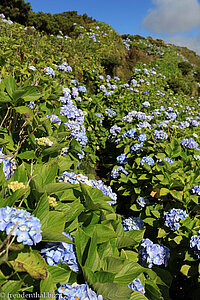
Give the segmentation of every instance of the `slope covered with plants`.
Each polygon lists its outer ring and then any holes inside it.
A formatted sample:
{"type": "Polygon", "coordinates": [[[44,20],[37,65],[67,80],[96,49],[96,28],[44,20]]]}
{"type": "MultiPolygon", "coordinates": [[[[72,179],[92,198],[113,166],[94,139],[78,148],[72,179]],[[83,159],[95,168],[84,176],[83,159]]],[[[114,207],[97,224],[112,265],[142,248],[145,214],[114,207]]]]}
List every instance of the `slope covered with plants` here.
{"type": "Polygon", "coordinates": [[[67,34],[61,31],[56,36],[11,21],[2,14],[0,18],[0,176],[1,183],[0,192],[0,296],[15,299],[38,298],[42,295],[44,299],[96,299],[100,300],[149,299],[199,299],[200,218],[199,202],[200,188],[199,109],[200,57],[189,49],[166,44],[162,41],[138,36],[120,35],[108,25],[92,19],[84,26],[74,21],[72,31],[67,34]]]}

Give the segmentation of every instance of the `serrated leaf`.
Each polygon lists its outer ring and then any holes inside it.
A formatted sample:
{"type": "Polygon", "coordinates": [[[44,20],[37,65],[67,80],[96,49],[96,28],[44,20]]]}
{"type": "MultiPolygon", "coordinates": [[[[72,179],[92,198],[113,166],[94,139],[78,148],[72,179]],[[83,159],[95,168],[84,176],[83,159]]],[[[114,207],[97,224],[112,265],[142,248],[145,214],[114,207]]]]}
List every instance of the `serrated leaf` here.
{"type": "Polygon", "coordinates": [[[30,276],[36,279],[43,279],[47,278],[47,271],[46,264],[41,255],[33,251],[29,252],[20,252],[14,261],[9,261],[9,262],[13,267],[16,271],[21,272],[25,272],[29,273],[30,276]]]}
{"type": "Polygon", "coordinates": [[[128,288],[115,283],[94,283],[93,285],[95,290],[96,290],[98,295],[102,295],[103,297],[103,299],[109,300],[113,300],[113,299],[117,300],[121,300],[130,299],[131,293],[132,295],[132,291],[128,288]]]}

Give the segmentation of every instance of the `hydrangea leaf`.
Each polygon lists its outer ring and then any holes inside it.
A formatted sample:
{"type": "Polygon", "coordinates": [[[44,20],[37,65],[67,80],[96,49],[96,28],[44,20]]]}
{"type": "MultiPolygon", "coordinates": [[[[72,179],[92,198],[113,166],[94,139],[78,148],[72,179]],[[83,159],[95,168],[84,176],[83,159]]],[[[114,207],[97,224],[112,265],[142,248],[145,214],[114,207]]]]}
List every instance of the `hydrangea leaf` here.
{"type": "Polygon", "coordinates": [[[32,252],[20,252],[17,257],[13,261],[9,261],[9,262],[17,272],[26,272],[30,274],[30,276],[36,279],[43,279],[47,278],[47,267],[45,262],[42,257],[42,256],[35,252],[31,251],[32,252]]]}

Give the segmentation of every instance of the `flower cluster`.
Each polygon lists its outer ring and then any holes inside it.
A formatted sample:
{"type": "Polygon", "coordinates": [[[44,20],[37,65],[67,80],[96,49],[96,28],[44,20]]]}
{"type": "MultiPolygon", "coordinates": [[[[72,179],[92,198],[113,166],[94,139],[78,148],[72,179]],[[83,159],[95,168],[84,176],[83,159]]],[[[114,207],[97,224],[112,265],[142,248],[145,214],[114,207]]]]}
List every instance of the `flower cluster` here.
{"type": "Polygon", "coordinates": [[[198,186],[194,186],[192,190],[193,193],[199,195],[200,195],[200,185],[198,186]]]}
{"type": "Polygon", "coordinates": [[[116,204],[117,196],[116,194],[112,192],[112,190],[110,186],[106,186],[101,180],[96,180],[88,179],[88,177],[82,174],[76,174],[73,172],[69,172],[65,171],[59,178],[59,181],[62,182],[68,182],[72,184],[79,184],[80,182],[89,186],[94,187],[102,191],[103,194],[111,198],[114,201],[106,201],[111,205],[112,205],[116,204]]]}
{"type": "Polygon", "coordinates": [[[50,122],[57,122],[57,123],[59,127],[61,123],[61,119],[56,115],[52,115],[54,114],[50,115],[46,115],[46,118],[47,116],[50,120],[50,122]]]}
{"type": "Polygon", "coordinates": [[[42,240],[41,230],[40,227],[41,227],[40,220],[36,217],[25,210],[21,209],[16,209],[12,207],[8,207],[2,208],[0,208],[0,231],[4,231],[5,229],[7,236],[13,229],[12,235],[16,235],[17,237],[17,242],[22,243],[25,245],[32,245],[38,243],[42,240]]]}
{"type": "Polygon", "coordinates": [[[140,105],[144,108],[146,108],[150,107],[150,103],[147,101],[144,102],[140,105]]]}
{"type": "Polygon", "coordinates": [[[52,146],[53,144],[52,140],[51,142],[49,138],[43,137],[41,138],[36,138],[35,140],[37,141],[38,145],[43,146],[52,146]]]}
{"type": "Polygon", "coordinates": [[[116,158],[118,163],[121,164],[127,164],[128,160],[127,162],[126,154],[124,153],[120,155],[116,158]]]}
{"type": "Polygon", "coordinates": [[[135,201],[142,207],[144,207],[149,204],[149,200],[148,199],[141,196],[142,197],[140,197],[135,201]]]}
{"type": "Polygon", "coordinates": [[[198,235],[197,234],[191,237],[190,242],[190,247],[198,257],[199,259],[200,257],[200,232],[199,230],[198,235]]]}
{"type": "Polygon", "coordinates": [[[11,192],[15,192],[17,190],[21,189],[25,189],[25,186],[23,182],[13,181],[14,182],[10,182],[8,185],[8,189],[9,188],[13,191],[11,192]]]}
{"type": "Polygon", "coordinates": [[[67,72],[72,72],[72,67],[67,65],[67,64],[65,61],[64,63],[58,66],[58,70],[61,70],[67,72]]]}
{"type": "Polygon", "coordinates": [[[112,118],[113,117],[116,115],[116,111],[112,110],[108,108],[106,108],[105,113],[107,115],[112,118]]]}
{"type": "Polygon", "coordinates": [[[72,300],[76,299],[93,300],[103,300],[103,298],[101,295],[97,296],[97,294],[93,291],[91,290],[87,284],[88,283],[82,284],[73,283],[69,283],[60,286],[57,291],[56,294],[57,295],[59,300],[72,300]]]}
{"type": "MultiPolygon", "coordinates": [[[[56,266],[60,263],[59,262],[67,264],[72,271],[78,272],[79,270],[78,263],[76,257],[75,247],[74,245],[69,243],[62,242],[60,243],[47,243],[44,249],[41,250],[42,255],[45,259],[48,265],[52,266],[56,266]]],[[[74,243],[74,237],[64,232],[62,233],[67,237],[74,243]]]]}
{"type": "Polygon", "coordinates": [[[122,134],[122,138],[135,138],[136,134],[136,130],[137,132],[136,128],[133,128],[131,129],[126,132],[122,134]]]}
{"type": "Polygon", "coordinates": [[[36,71],[36,67],[34,66],[29,66],[29,69],[33,71],[36,71]]]}
{"type": "Polygon", "coordinates": [[[54,207],[56,207],[58,204],[55,197],[48,196],[48,198],[49,206],[54,207]]]}
{"type": "Polygon", "coordinates": [[[127,287],[131,289],[132,290],[138,291],[139,292],[143,294],[143,295],[145,294],[145,290],[139,278],[137,278],[133,280],[127,287]]]}
{"type": "Polygon", "coordinates": [[[55,76],[55,71],[50,67],[45,67],[43,70],[43,71],[45,74],[50,76],[53,77],[55,76]]]}
{"type": "Polygon", "coordinates": [[[136,230],[144,230],[144,222],[138,217],[130,217],[128,218],[123,220],[122,223],[123,226],[125,231],[136,230]]]}
{"type": "Polygon", "coordinates": [[[190,149],[193,149],[198,148],[199,144],[192,138],[186,138],[181,140],[181,145],[182,145],[190,149]]]}
{"type": "Polygon", "coordinates": [[[125,174],[126,175],[130,174],[127,172],[129,171],[127,171],[121,166],[117,168],[113,170],[112,169],[111,176],[111,177],[115,179],[119,176],[121,172],[125,174]]]}
{"type": "Polygon", "coordinates": [[[147,157],[143,157],[140,161],[140,163],[143,167],[144,163],[147,163],[150,167],[150,165],[154,165],[154,163],[155,163],[153,158],[149,156],[145,156],[147,157]]]}
{"type": "Polygon", "coordinates": [[[79,141],[81,146],[83,147],[87,144],[88,140],[87,136],[86,135],[86,131],[84,125],[84,115],[83,111],[79,109],[73,104],[72,100],[70,100],[71,96],[65,89],[64,92],[64,97],[62,97],[63,101],[63,102],[67,104],[62,106],[61,107],[60,115],[66,116],[68,120],[65,124],[71,132],[71,135],[78,141],[79,141]]]}
{"type": "Polygon", "coordinates": [[[135,153],[139,153],[143,151],[141,148],[145,145],[142,143],[137,143],[135,144],[132,146],[131,145],[131,150],[135,152],[135,153]]]}
{"type": "Polygon", "coordinates": [[[3,171],[5,175],[6,179],[12,178],[10,177],[14,174],[14,170],[16,169],[14,158],[13,160],[11,156],[9,156],[5,155],[0,149],[0,164],[3,163],[3,171]]]}
{"type": "Polygon", "coordinates": [[[174,161],[167,157],[166,157],[162,160],[163,159],[160,159],[156,161],[157,163],[158,164],[163,166],[164,165],[163,160],[168,162],[171,166],[174,162],[174,161]]]}
{"type": "Polygon", "coordinates": [[[155,139],[159,139],[163,140],[168,138],[168,136],[164,131],[160,130],[161,131],[155,130],[153,133],[153,138],[155,139]]]}
{"type": "Polygon", "coordinates": [[[186,212],[186,210],[178,209],[177,209],[174,208],[169,211],[164,213],[164,217],[165,225],[169,227],[174,231],[179,229],[180,227],[179,221],[181,220],[185,220],[188,216],[186,212]]]}
{"type": "Polygon", "coordinates": [[[170,257],[170,250],[161,244],[153,244],[153,242],[147,238],[148,239],[143,239],[141,244],[140,247],[139,254],[140,252],[142,262],[147,263],[149,268],[150,268],[154,265],[160,265],[165,264],[163,265],[167,266],[169,257],[170,257]]]}

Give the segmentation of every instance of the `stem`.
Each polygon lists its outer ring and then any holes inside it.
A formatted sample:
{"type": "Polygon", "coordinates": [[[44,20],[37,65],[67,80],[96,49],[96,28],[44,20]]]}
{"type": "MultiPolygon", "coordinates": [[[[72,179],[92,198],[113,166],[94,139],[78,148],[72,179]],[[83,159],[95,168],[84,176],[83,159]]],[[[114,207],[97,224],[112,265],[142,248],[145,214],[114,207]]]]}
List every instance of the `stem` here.
{"type": "Polygon", "coordinates": [[[0,125],[0,129],[3,125],[3,124],[7,117],[9,113],[11,107],[8,107],[6,114],[0,125]]]}

